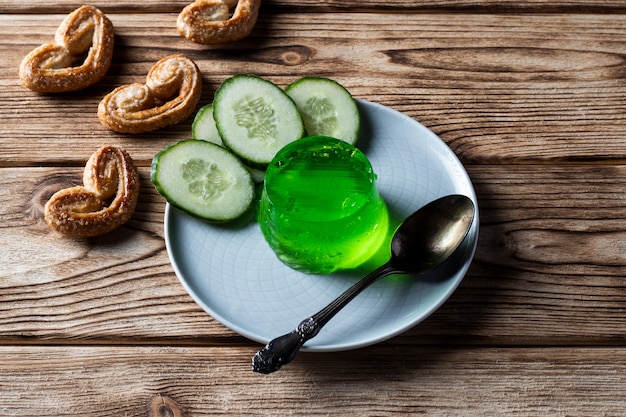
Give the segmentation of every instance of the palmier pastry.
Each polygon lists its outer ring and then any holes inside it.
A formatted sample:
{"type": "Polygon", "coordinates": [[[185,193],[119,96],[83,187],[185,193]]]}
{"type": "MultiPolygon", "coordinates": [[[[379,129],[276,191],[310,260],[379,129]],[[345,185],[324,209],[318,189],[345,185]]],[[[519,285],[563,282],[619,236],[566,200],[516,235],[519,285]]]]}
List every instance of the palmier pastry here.
{"type": "Polygon", "coordinates": [[[99,235],[109,232],[128,221],[134,212],[138,198],[140,185],[138,173],[133,161],[126,151],[119,147],[113,146],[104,146],[96,151],[87,162],[83,176],[83,186],[77,186],[61,190],[52,195],[46,204],[44,210],[46,222],[55,230],[65,235],[75,237],[90,237],[99,235]]]}
{"type": "Polygon", "coordinates": [[[103,124],[112,130],[123,133],[139,133],[157,129],[180,122],[192,114],[200,98],[202,86],[201,74],[195,63],[189,58],[181,54],[176,54],[164,58],[157,62],[148,72],[145,84],[137,83],[120,86],[104,97],[99,104],[98,111],[98,117],[103,124]]]}
{"type": "Polygon", "coordinates": [[[178,16],[177,23],[177,28],[180,35],[196,43],[210,45],[237,41],[249,35],[255,25],[259,12],[261,0],[196,0],[195,2],[185,7],[178,16]],[[234,11],[231,16],[230,11],[234,6],[234,11]]]}
{"type": "Polygon", "coordinates": [[[21,62],[19,73],[22,83],[28,88],[36,92],[53,93],[81,90],[99,81],[106,73],[110,66],[113,53],[114,37],[114,30],[111,21],[99,10],[92,6],[82,6],[71,13],[66,17],[57,30],[55,36],[55,43],[44,44],[31,51],[21,62]],[[78,66],[75,61],[82,60],[85,54],[84,60],[78,66]]]}

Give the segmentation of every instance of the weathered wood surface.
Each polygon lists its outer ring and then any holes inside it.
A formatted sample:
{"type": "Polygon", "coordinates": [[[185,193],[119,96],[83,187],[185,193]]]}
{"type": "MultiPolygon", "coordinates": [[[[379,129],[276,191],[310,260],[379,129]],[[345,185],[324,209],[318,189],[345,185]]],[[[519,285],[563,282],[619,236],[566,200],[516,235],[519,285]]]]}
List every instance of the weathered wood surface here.
{"type": "Polygon", "coordinates": [[[174,28],[177,13],[188,1],[133,2],[119,0],[93,3],[109,13],[117,34],[113,66],[103,81],[80,93],[41,96],[23,88],[16,74],[20,60],[33,47],[50,40],[64,15],[79,3],[0,1],[0,323],[0,416],[147,416],[150,399],[158,394],[172,396],[189,416],[210,415],[477,415],[622,416],[626,405],[626,180],[626,4],[622,1],[444,1],[266,1],[252,36],[236,44],[214,47],[198,46],[179,37],[174,28]],[[481,231],[475,261],[461,286],[444,306],[420,325],[378,346],[336,354],[304,354],[274,376],[264,377],[250,372],[250,356],[260,347],[226,328],[202,311],[180,285],[169,262],[163,238],[164,200],[155,192],[148,179],[150,158],[165,145],[189,137],[191,120],[152,133],[135,136],[111,133],[98,122],[95,111],[101,97],[119,84],[143,80],[150,66],[165,54],[183,51],[197,62],[204,75],[202,104],[207,103],[222,80],[240,71],[262,75],[283,86],[303,75],[319,74],[339,80],[358,98],[378,102],[406,113],[439,134],[466,165],[480,199],[481,231]],[[57,236],[42,220],[43,203],[58,188],[80,183],[82,167],[91,153],[104,143],[121,143],[141,166],[141,196],[135,217],[122,229],[102,238],[79,240],[57,236]]]}
{"type": "MultiPolygon", "coordinates": [[[[434,12],[485,12],[551,12],[615,13],[626,11],[626,4],[620,0],[528,0],[524,1],[506,0],[423,0],[419,1],[411,0],[298,0],[297,2],[289,0],[262,0],[262,10],[276,11],[289,10],[296,10],[302,13],[325,11],[377,11],[382,12],[398,10],[411,13],[434,12]]],[[[106,12],[122,12],[126,13],[145,12],[177,13],[193,0],[159,0],[147,2],[128,0],[100,0],[87,3],[102,9],[106,12]]],[[[0,12],[5,13],[66,13],[68,9],[73,9],[85,3],[67,0],[60,0],[53,3],[43,0],[34,0],[27,2],[16,0],[3,0],[0,4],[0,12]]]]}
{"type": "MultiPolygon", "coordinates": [[[[626,213],[626,167],[598,166],[488,166],[469,166],[469,171],[480,199],[481,233],[474,263],[462,285],[442,309],[424,323],[396,339],[402,344],[449,343],[510,344],[622,344],[625,340],[626,317],[622,313],[626,307],[626,241],[623,230],[626,213]]],[[[49,343],[62,343],[66,339],[80,343],[134,343],[142,339],[152,340],[169,339],[175,344],[205,342],[235,335],[202,312],[185,292],[171,270],[163,241],[163,201],[150,184],[148,168],[141,169],[142,193],[136,214],[128,225],[110,235],[99,238],[80,240],[60,237],[45,224],[42,211],[44,203],[54,191],[81,182],[81,168],[5,168],[0,171],[0,189],[4,189],[0,202],[0,215],[3,220],[3,278],[0,282],[0,333],[4,343],[38,343],[42,339],[49,343]]]]}
{"type": "Polygon", "coordinates": [[[622,348],[549,348],[532,350],[491,348],[425,347],[369,348],[357,355],[347,352],[332,355],[314,354],[298,357],[290,366],[271,376],[251,375],[248,366],[251,349],[238,347],[74,347],[58,346],[16,349],[12,347],[0,347],[1,414],[35,417],[56,416],[147,417],[150,401],[158,393],[174,399],[183,409],[186,416],[352,416],[404,416],[417,415],[440,416],[527,416],[531,415],[570,416],[623,416],[624,374],[626,370],[626,350],[622,348]]]}
{"type": "Polygon", "coordinates": [[[0,85],[2,89],[0,136],[19,139],[0,149],[0,166],[34,163],[78,163],[85,157],[74,150],[91,149],[104,142],[121,143],[135,159],[146,165],[156,151],[176,139],[189,136],[191,120],[159,131],[133,136],[116,135],[100,124],[96,116],[98,102],[108,92],[120,84],[144,81],[146,72],[161,57],[179,51],[195,59],[203,73],[204,88],[201,103],[211,102],[215,90],[224,79],[238,72],[257,73],[283,86],[304,75],[333,76],[353,93],[355,97],[382,103],[412,116],[440,135],[465,163],[502,163],[553,160],[624,160],[626,149],[624,34],[626,30],[626,15],[490,15],[324,14],[277,14],[260,21],[252,37],[231,47],[200,47],[183,39],[174,31],[175,16],[156,14],[112,15],[118,40],[112,69],[102,82],[84,91],[59,95],[41,95],[25,90],[15,75],[22,57],[38,44],[51,41],[62,16],[0,15],[0,55],[0,85]]]}

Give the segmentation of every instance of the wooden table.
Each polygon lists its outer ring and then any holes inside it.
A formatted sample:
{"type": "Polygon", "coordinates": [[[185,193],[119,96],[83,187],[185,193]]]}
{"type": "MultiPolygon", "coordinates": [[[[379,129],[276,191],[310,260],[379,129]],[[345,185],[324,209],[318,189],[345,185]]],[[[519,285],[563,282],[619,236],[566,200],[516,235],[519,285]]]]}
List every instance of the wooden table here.
{"type": "Polygon", "coordinates": [[[21,58],[40,43],[50,42],[62,18],[81,3],[4,0],[0,2],[0,284],[0,416],[146,416],[153,397],[173,399],[188,416],[225,415],[249,416],[396,415],[463,416],[623,416],[626,408],[626,3],[622,0],[495,1],[429,0],[265,1],[253,33],[241,42],[214,47],[197,45],[180,37],[175,30],[176,15],[189,2],[112,0],[92,3],[108,14],[117,31],[113,65],[104,80],[81,92],[56,95],[35,94],[22,86],[17,75],[21,58]],[[474,262],[458,290],[433,316],[407,332],[375,346],[339,353],[302,353],[293,363],[273,375],[265,376],[251,372],[250,359],[260,345],[234,333],[204,312],[185,291],[175,275],[166,252],[163,222],[165,203],[148,180],[152,156],[171,142],[190,137],[191,120],[144,135],[115,134],[101,125],[95,114],[99,99],[118,85],[143,80],[151,65],[166,54],[184,52],[200,66],[204,83],[201,105],[210,102],[219,83],[237,73],[254,73],[283,86],[306,74],[335,78],[359,98],[377,102],[412,116],[438,134],[464,163],[477,191],[481,212],[480,238],[474,262]],[[70,239],[54,233],[43,220],[43,205],[55,190],[80,183],[83,166],[91,153],[106,142],[123,145],[140,166],[141,196],[133,219],[118,231],[96,239],[70,239]]]}

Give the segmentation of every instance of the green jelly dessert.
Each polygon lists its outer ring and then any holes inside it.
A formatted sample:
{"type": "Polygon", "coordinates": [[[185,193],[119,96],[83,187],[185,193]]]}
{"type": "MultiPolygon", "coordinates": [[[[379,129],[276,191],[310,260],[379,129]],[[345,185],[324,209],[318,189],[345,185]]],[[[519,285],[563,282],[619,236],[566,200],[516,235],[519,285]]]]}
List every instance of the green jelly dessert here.
{"type": "Polygon", "coordinates": [[[376,176],[369,161],[363,152],[341,140],[324,136],[310,136],[295,141],[282,148],[273,159],[267,168],[258,217],[259,223],[264,237],[281,261],[292,268],[310,273],[327,274],[336,271],[356,268],[374,255],[385,240],[389,226],[387,208],[376,187],[376,176]]]}

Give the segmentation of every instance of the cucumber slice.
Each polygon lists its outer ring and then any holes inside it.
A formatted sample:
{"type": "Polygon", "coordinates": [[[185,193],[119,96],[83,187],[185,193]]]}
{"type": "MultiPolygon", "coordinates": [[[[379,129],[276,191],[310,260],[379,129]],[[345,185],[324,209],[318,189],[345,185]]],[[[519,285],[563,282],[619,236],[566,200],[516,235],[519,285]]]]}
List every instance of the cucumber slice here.
{"type": "Polygon", "coordinates": [[[304,124],[295,104],[283,90],[273,83],[258,76],[243,74],[239,74],[225,80],[215,93],[214,106],[214,118],[220,135],[225,146],[242,159],[245,164],[254,168],[265,169],[269,163],[280,149],[289,143],[300,138],[304,135],[304,124]]]}
{"type": "Polygon", "coordinates": [[[150,179],[159,193],[171,204],[199,218],[215,221],[226,221],[235,219],[242,215],[252,206],[255,194],[254,185],[249,172],[237,157],[224,148],[209,142],[191,139],[178,142],[163,149],[152,160],[150,179]]]}
{"type": "Polygon", "coordinates": [[[222,146],[223,143],[218,131],[213,115],[213,104],[207,104],[199,109],[192,124],[192,135],[194,139],[204,140],[222,146]]]}
{"type": "Polygon", "coordinates": [[[320,77],[303,77],[286,87],[285,92],[294,100],[303,119],[308,136],[328,136],[343,140],[354,146],[357,141],[360,127],[360,116],[356,102],[351,95],[342,85],[331,79],[320,77]]]}
{"type": "MultiPolygon", "coordinates": [[[[219,134],[213,115],[213,104],[207,104],[198,111],[192,125],[192,134],[194,139],[207,141],[216,144],[220,146],[224,146],[223,142],[219,134]]],[[[249,167],[245,167],[250,171],[252,178],[255,183],[263,183],[265,172],[261,170],[249,167]]]]}
{"type": "Polygon", "coordinates": [[[258,169],[249,167],[245,167],[250,171],[251,177],[254,183],[260,184],[264,182],[265,176],[265,171],[263,170],[258,169]]]}

